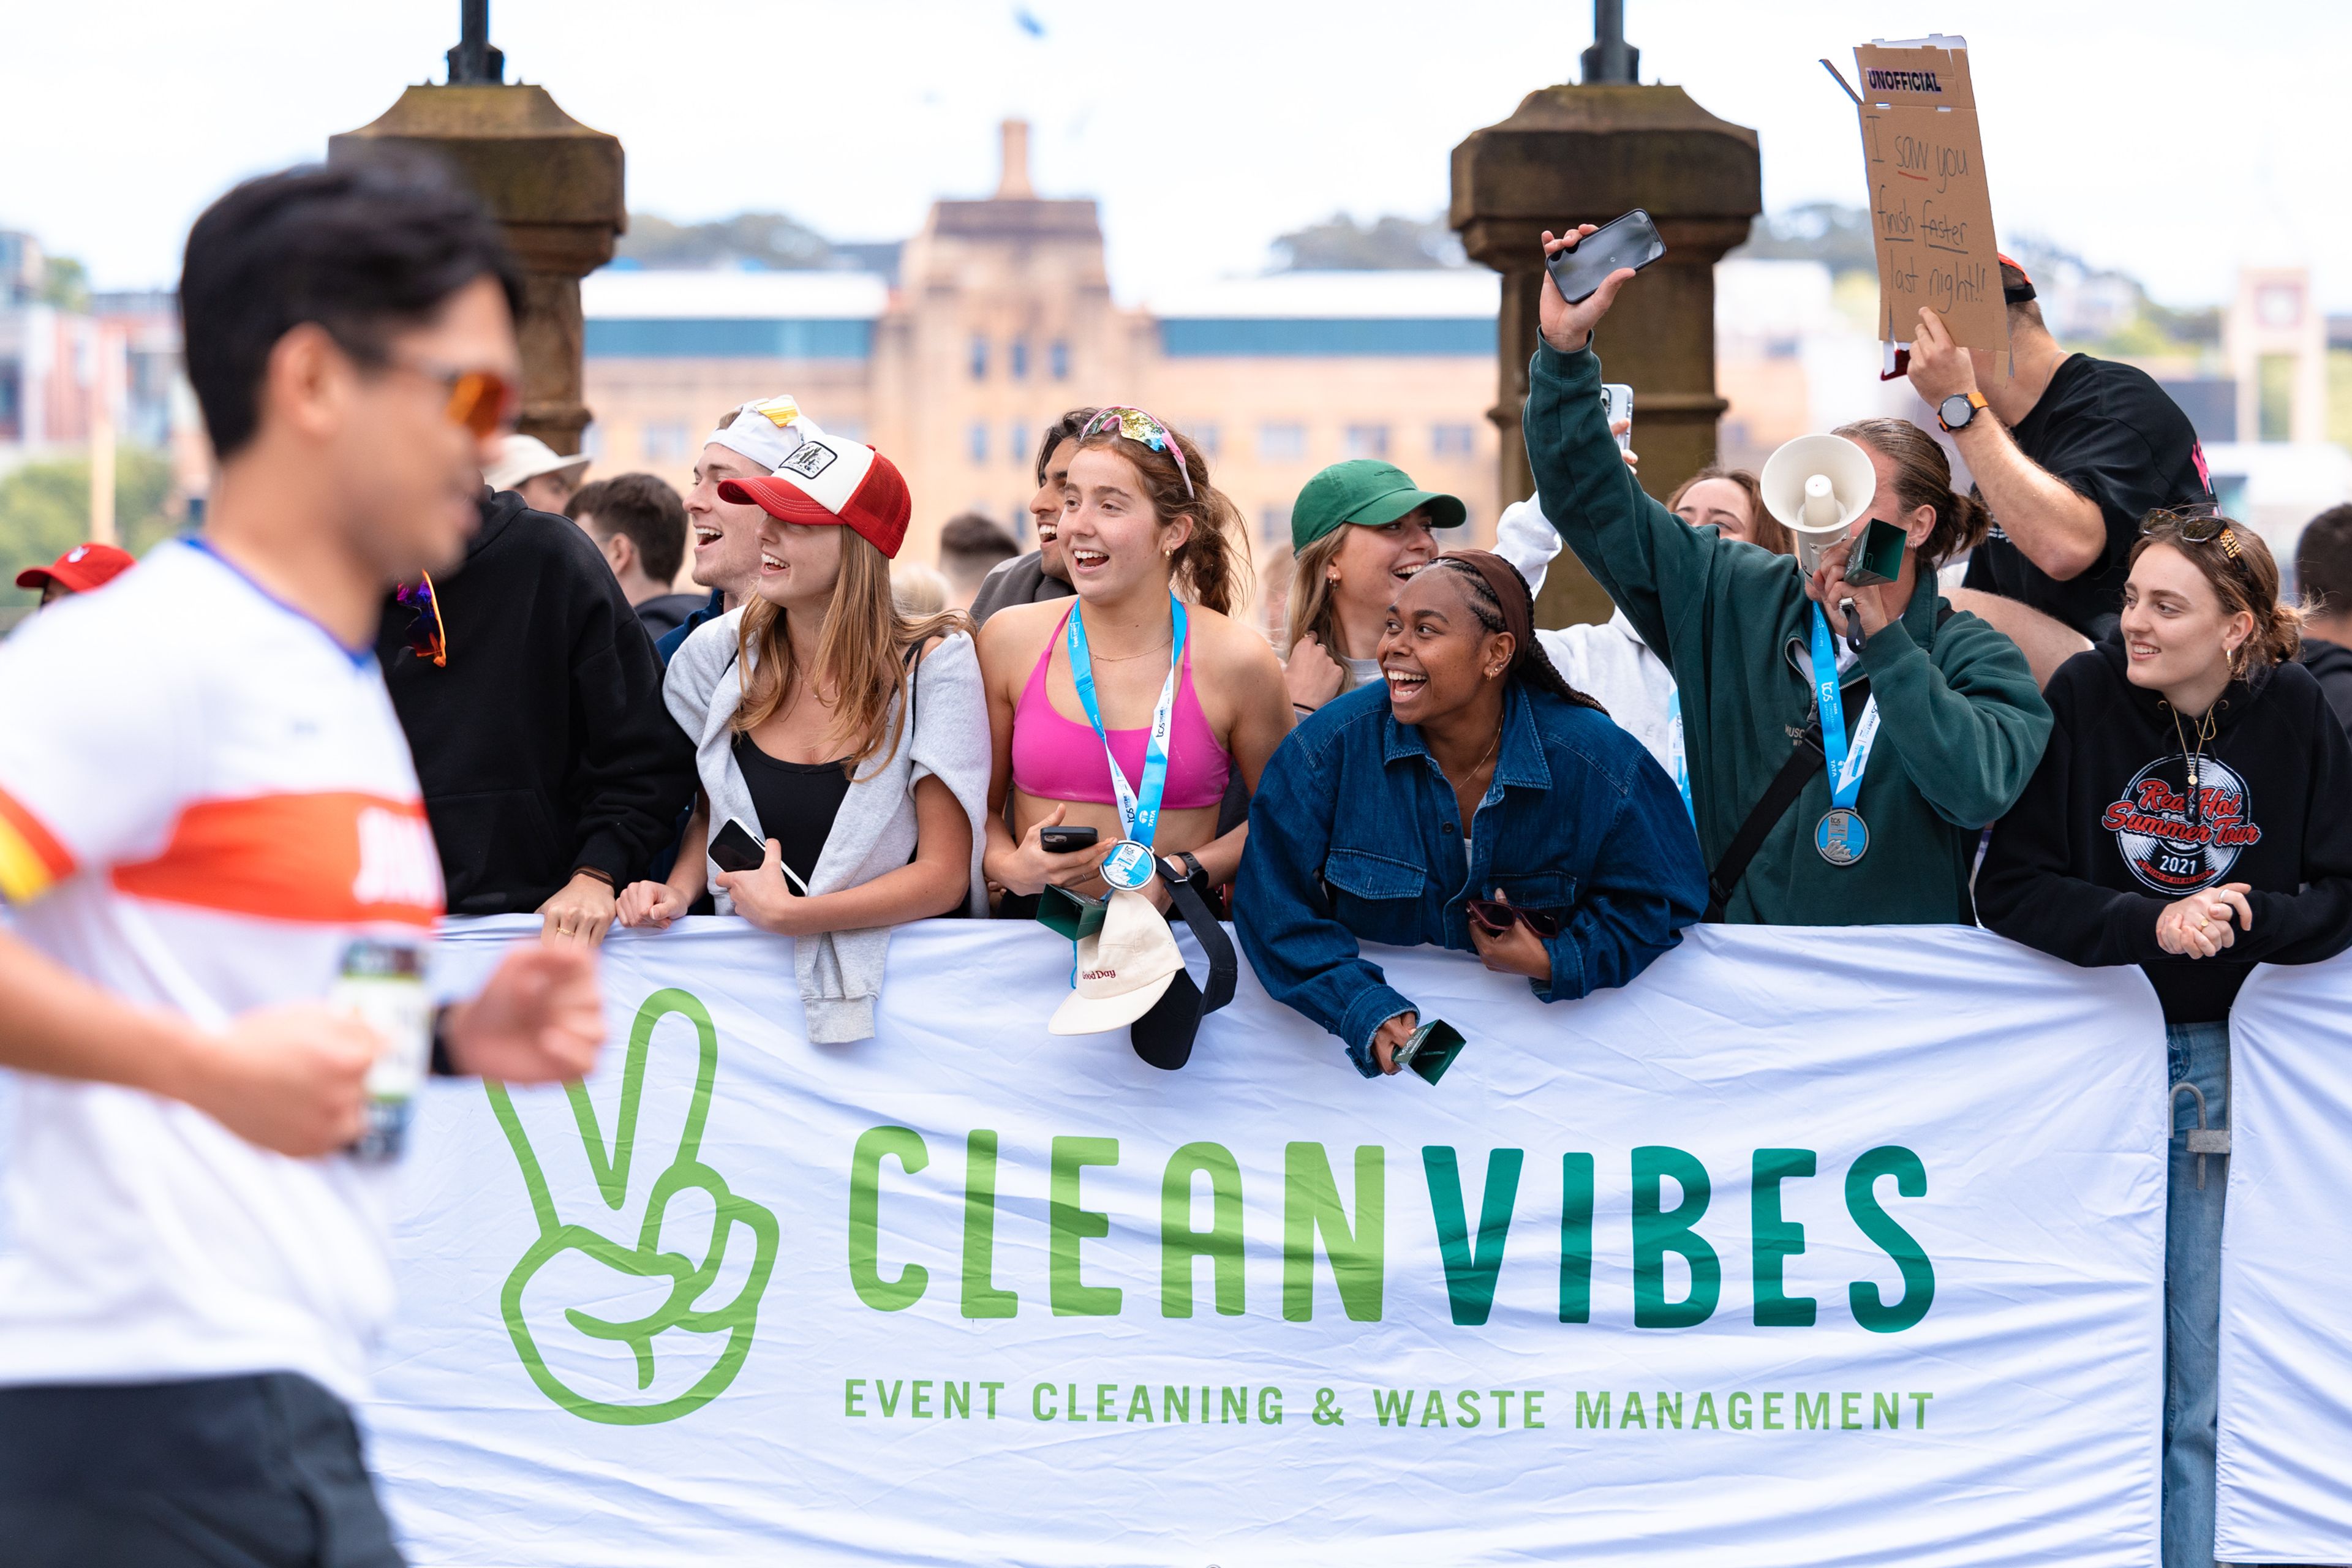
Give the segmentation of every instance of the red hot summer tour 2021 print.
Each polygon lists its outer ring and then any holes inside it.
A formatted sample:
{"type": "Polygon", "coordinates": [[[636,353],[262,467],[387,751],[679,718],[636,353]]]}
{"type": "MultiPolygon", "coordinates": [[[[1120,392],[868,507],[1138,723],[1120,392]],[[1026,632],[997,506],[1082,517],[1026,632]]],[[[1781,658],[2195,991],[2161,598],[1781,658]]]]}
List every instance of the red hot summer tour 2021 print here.
{"type": "Polygon", "coordinates": [[[2210,755],[2200,760],[2197,809],[2188,799],[2185,763],[2176,753],[2148,763],[2105,811],[2102,826],[2115,833],[2118,853],[2137,880],[2159,893],[2180,897],[2221,882],[2243,849],[2260,841],[2262,830],[2252,819],[2247,785],[2236,772],[2210,755]]]}

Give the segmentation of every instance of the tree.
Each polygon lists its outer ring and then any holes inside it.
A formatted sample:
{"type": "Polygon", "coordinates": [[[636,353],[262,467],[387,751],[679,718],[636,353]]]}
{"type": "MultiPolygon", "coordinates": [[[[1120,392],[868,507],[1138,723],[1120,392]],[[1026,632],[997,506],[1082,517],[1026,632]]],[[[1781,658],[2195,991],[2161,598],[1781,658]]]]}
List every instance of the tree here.
{"type": "MultiPolygon", "coordinates": [[[[89,536],[89,464],[87,456],[25,464],[0,477],[0,586],[7,589],[5,603],[31,604],[37,595],[13,588],[15,575],[26,567],[47,564],[89,536]]],[[[163,510],[171,487],[170,463],[160,454],[122,446],[116,455],[116,495],[119,534],[124,548],[137,555],[172,533],[177,525],[163,510]]]]}
{"type": "Polygon", "coordinates": [[[1461,243],[1439,217],[1418,219],[1385,214],[1365,226],[1343,212],[1328,219],[1277,237],[1272,244],[1279,258],[1276,271],[1327,270],[1419,270],[1459,267],[1466,264],[1461,243]]]}
{"type": "Polygon", "coordinates": [[[830,244],[823,236],[782,213],[743,213],[724,219],[681,225],[651,215],[631,214],[628,231],[617,240],[615,255],[650,268],[719,268],[747,265],[781,270],[824,269],[836,265],[830,244]]]}

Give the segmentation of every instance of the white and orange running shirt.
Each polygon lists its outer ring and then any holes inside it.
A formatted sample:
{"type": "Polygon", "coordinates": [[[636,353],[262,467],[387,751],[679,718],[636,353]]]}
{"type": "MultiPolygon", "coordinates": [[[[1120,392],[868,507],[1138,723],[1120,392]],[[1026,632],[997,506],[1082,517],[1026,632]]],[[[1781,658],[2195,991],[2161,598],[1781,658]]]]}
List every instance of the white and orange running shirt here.
{"type": "MultiPolygon", "coordinates": [[[[354,939],[427,944],[443,902],[440,872],[409,751],[372,651],[356,654],[198,543],[170,542],[104,589],[41,610],[0,648],[0,883],[16,938],[129,1002],[175,1010],[211,1028],[259,1005],[326,999],[354,939]]],[[[21,1074],[5,1165],[14,1247],[0,1258],[0,1384],[160,1381],[270,1371],[303,1373],[351,1401],[364,1396],[370,1348],[394,1296],[379,1194],[386,1172],[341,1156],[299,1162],[257,1148],[192,1106],[125,1088],[21,1074]]]]}

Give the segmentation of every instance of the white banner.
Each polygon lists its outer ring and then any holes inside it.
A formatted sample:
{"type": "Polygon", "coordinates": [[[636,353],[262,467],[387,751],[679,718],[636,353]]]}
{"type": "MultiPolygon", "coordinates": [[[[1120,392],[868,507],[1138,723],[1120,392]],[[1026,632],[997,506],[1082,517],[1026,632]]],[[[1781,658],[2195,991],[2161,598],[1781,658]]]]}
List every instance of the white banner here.
{"type": "Polygon", "coordinates": [[[2319,965],[2257,968],[2231,1013],[2230,1103],[2232,1140],[2223,1235],[2216,1558],[2231,1563],[2352,1563],[2352,1335],[2347,1335],[2346,1303],[2352,1299],[2352,962],[2319,965]]]}
{"type": "MultiPolygon", "coordinates": [[[[1359,1079],[1334,1040],[1267,999],[1248,974],[1180,1074],[1149,1068],[1119,1036],[1056,1039],[1043,1026],[1067,983],[1069,947],[1032,926],[932,922],[896,936],[877,1039],[837,1048],[805,1043],[787,944],[726,921],[615,938],[605,949],[614,1047],[583,1095],[440,1086],[426,1109],[398,1246],[404,1301],[367,1422],[394,1514],[418,1564],[898,1563],[1671,1563],[2148,1564],[2157,1548],[2165,1126],[2160,1017],[2135,971],[2077,971],[1973,930],[1701,928],[1627,990],[1552,1007],[1459,953],[1382,952],[1393,982],[1471,1041],[1443,1083],[1359,1079]]],[[[457,933],[450,962],[484,969],[510,921],[457,933]]]]}

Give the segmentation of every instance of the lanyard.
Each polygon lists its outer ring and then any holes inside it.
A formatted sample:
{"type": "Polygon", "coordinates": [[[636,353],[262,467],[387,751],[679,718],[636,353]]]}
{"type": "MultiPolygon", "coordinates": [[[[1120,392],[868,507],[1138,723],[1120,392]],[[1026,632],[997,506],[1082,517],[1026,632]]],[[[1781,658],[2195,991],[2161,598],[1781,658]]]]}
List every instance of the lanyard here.
{"type": "Polygon", "coordinates": [[[1103,744],[1117,803],[1128,837],[1148,847],[1153,843],[1167,773],[1174,700],[1186,645],[1187,619],[1184,605],[1171,594],[1171,651],[1170,669],[1156,707],[1147,745],[1140,793],[1130,787],[1111,751],[1098,705],[1081,609],[1075,605],[1066,622],[1066,641],[1074,683],[1093,731],[1103,744]]]}
{"type": "Polygon", "coordinates": [[[1811,658],[1823,744],[1832,785],[1833,807],[1853,807],[1880,726],[1875,694],[1867,702],[1849,752],[1832,637],[1821,605],[1815,605],[1811,639],[1811,658]]]}
{"type": "Polygon", "coordinates": [[[1695,815],[1686,755],[1685,730],[1678,689],[1670,694],[1667,714],[1667,743],[1674,778],[1687,816],[1695,822],[1695,815]]]}

